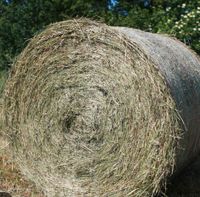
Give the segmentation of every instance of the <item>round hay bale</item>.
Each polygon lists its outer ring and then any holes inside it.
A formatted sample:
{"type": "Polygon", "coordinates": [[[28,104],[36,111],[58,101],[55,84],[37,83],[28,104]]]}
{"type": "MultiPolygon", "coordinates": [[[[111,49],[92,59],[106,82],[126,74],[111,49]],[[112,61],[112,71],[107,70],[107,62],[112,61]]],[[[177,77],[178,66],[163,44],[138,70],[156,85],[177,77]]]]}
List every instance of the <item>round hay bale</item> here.
{"type": "Polygon", "coordinates": [[[33,38],[25,49],[17,59],[12,69],[4,91],[4,129],[9,136],[16,159],[23,173],[43,189],[47,196],[120,196],[149,197],[161,191],[165,186],[167,178],[172,174],[174,168],[178,170],[182,168],[195,157],[200,148],[199,138],[200,134],[199,118],[200,110],[200,63],[196,56],[182,44],[175,40],[165,36],[153,34],[127,28],[111,27],[85,19],[59,22],[51,25],[41,33],[33,38]]]}

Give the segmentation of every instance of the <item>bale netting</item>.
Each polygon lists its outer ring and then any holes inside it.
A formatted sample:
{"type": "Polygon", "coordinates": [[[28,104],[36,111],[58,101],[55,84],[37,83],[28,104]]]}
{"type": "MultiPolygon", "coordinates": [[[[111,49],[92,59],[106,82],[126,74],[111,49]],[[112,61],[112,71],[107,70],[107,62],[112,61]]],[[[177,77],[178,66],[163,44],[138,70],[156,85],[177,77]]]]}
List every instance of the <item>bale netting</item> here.
{"type": "Polygon", "coordinates": [[[171,176],[174,170],[177,172],[185,166],[196,156],[200,149],[200,127],[199,123],[200,105],[200,63],[196,55],[178,41],[166,36],[153,34],[127,28],[117,27],[111,27],[85,19],[79,19],[60,22],[50,25],[41,33],[33,38],[25,49],[17,59],[12,69],[4,91],[4,130],[9,137],[15,158],[24,174],[42,188],[47,196],[74,196],[95,197],[102,196],[106,197],[110,196],[119,197],[123,196],[146,197],[152,196],[164,190],[167,178],[171,176]]]}

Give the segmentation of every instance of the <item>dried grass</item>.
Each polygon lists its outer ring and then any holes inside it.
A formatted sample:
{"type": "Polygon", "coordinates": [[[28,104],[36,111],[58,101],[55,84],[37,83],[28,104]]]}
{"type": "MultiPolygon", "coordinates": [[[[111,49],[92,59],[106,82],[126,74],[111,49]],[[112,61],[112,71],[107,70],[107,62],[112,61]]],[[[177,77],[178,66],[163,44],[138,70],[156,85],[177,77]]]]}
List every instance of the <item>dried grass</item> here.
{"type": "Polygon", "coordinates": [[[12,159],[11,153],[10,153],[8,148],[8,144],[4,139],[0,137],[0,196],[2,197],[6,196],[19,197],[44,197],[44,195],[42,195],[42,192],[37,191],[34,185],[26,180],[25,178],[20,172],[18,168],[12,159]]]}
{"type": "MultiPolygon", "coordinates": [[[[173,85],[158,65],[164,62],[150,54],[147,50],[119,28],[114,28],[84,19],[60,22],[50,25],[46,30],[32,39],[26,48],[17,59],[8,79],[4,93],[4,131],[9,137],[17,161],[25,175],[43,189],[47,196],[116,196],[123,196],[146,197],[152,196],[165,188],[167,177],[171,175],[178,161],[178,168],[184,166],[188,157],[184,157],[179,145],[185,145],[185,136],[181,119],[178,111],[182,106],[173,91],[173,85]]],[[[165,48],[166,56],[160,59],[170,60],[172,55],[165,48]]],[[[169,64],[176,69],[176,62],[169,62],[165,67],[169,64]]],[[[188,56],[196,57],[187,50],[188,56]]],[[[180,46],[179,42],[172,40],[176,45],[180,46]]],[[[149,34],[143,32],[144,37],[149,34]]],[[[180,48],[186,49],[182,44],[180,48]]],[[[187,65],[188,61],[181,63],[187,65]]],[[[180,110],[183,120],[185,118],[180,110]]],[[[136,31],[128,29],[136,34],[136,31]]]]}

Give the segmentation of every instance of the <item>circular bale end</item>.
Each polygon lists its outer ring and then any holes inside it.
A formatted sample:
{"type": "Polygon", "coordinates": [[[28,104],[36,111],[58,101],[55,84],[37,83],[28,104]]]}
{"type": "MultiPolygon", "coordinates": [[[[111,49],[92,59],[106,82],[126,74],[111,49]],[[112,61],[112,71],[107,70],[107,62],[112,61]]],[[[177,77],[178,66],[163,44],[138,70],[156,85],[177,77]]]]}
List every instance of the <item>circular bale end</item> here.
{"type": "Polygon", "coordinates": [[[47,196],[121,196],[149,197],[160,191],[165,185],[167,177],[172,173],[175,161],[177,142],[181,134],[181,128],[178,115],[174,101],[164,79],[158,70],[137,44],[128,39],[124,35],[105,25],[93,22],[86,19],[72,20],[52,24],[41,33],[33,38],[25,49],[17,59],[11,72],[4,91],[4,128],[9,136],[17,161],[25,175],[43,189],[47,196]]]}

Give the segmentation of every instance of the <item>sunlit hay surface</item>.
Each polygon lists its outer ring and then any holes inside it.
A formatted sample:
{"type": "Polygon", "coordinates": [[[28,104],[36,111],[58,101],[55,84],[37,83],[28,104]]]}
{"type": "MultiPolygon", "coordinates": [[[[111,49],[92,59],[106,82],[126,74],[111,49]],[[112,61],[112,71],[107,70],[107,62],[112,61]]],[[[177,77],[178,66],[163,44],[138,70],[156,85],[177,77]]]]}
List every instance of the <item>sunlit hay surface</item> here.
{"type": "Polygon", "coordinates": [[[6,85],[4,96],[4,121],[6,132],[11,139],[12,148],[15,153],[17,161],[25,175],[43,189],[47,196],[89,196],[121,196],[148,197],[160,191],[165,184],[167,176],[171,175],[175,162],[175,154],[178,138],[181,134],[178,115],[176,111],[175,104],[163,79],[159,72],[136,44],[127,39],[116,31],[105,25],[96,23],[85,19],[60,22],[51,25],[40,34],[34,37],[16,61],[6,85]]]}

